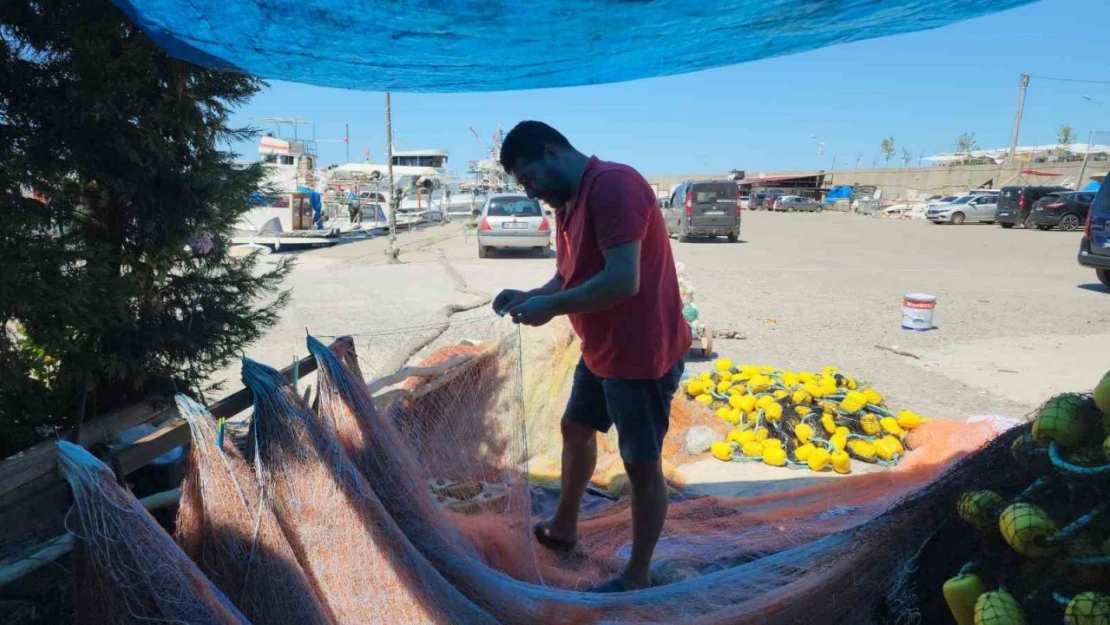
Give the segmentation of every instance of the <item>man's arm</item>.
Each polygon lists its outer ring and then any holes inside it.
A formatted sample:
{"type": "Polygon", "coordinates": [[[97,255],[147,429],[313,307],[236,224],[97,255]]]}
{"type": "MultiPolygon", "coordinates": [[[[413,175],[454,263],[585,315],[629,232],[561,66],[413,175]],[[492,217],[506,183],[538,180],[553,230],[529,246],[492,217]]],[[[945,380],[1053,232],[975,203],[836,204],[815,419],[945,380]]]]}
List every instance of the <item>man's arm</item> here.
{"type": "Polygon", "coordinates": [[[547,303],[555,315],[561,315],[591,313],[606,310],[638,294],[640,286],[640,264],[641,242],[636,240],[603,250],[606,266],[594,276],[577,287],[549,295],[547,303]]]}
{"type": "Polygon", "coordinates": [[[539,296],[553,295],[562,291],[564,282],[562,276],[557,272],[547,283],[535,289],[530,290],[526,294],[529,298],[539,296]]]}

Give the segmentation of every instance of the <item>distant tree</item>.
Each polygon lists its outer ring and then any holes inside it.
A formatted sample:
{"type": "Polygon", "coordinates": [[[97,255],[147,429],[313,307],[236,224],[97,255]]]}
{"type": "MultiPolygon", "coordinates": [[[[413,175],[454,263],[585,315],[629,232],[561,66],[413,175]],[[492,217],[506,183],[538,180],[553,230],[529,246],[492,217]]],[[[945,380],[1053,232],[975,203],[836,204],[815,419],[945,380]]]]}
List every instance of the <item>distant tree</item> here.
{"type": "Polygon", "coordinates": [[[253,136],[249,130],[229,126],[230,113],[258,92],[263,83],[245,74],[207,70],[172,58],[147,38],[108,0],[4,0],[0,8],[0,244],[0,458],[36,442],[43,433],[77,424],[84,414],[106,412],[152,394],[167,395],[175,390],[199,393],[208,376],[222,368],[275,323],[288,295],[278,290],[291,265],[284,261],[264,270],[253,257],[235,258],[228,254],[229,239],[263,177],[261,166],[236,167],[234,155],[217,147],[253,136]]]}
{"type": "Polygon", "coordinates": [[[910,150],[906,148],[902,148],[902,159],[905,167],[909,167],[908,166],[913,159],[913,156],[910,150]]]}
{"type": "Polygon", "coordinates": [[[862,161],[863,157],[863,153],[862,151],[857,153],[857,155],[855,163],[855,168],[858,169],[861,161],[862,161]]]}
{"type": "Polygon", "coordinates": [[[957,152],[964,154],[969,158],[971,152],[978,148],[977,147],[974,133],[963,133],[957,137],[956,144],[957,152]]]}
{"type": "Polygon", "coordinates": [[[889,136],[882,140],[880,148],[884,156],[886,166],[889,167],[889,162],[895,153],[896,152],[895,141],[893,137],[889,136]]]}
{"type": "Polygon", "coordinates": [[[1073,130],[1070,126],[1065,124],[1060,127],[1058,134],[1058,144],[1059,150],[1062,156],[1066,155],[1070,152],[1070,148],[1074,140],[1074,134],[1073,130]]]}

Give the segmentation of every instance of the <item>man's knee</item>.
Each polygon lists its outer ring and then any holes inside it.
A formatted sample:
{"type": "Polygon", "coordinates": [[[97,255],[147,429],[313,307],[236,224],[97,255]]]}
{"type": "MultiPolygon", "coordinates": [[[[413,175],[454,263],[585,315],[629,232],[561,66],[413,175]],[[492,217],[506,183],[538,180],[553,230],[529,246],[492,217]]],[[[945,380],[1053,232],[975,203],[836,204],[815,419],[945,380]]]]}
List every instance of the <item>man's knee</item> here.
{"type": "Polygon", "coordinates": [[[596,437],[597,431],[591,427],[565,420],[561,421],[561,430],[564,446],[580,448],[587,448],[592,446],[596,446],[596,437]]]}
{"type": "Polygon", "coordinates": [[[650,462],[624,463],[625,469],[632,487],[644,486],[648,487],[656,485],[663,480],[661,465],[659,461],[650,462]]]}

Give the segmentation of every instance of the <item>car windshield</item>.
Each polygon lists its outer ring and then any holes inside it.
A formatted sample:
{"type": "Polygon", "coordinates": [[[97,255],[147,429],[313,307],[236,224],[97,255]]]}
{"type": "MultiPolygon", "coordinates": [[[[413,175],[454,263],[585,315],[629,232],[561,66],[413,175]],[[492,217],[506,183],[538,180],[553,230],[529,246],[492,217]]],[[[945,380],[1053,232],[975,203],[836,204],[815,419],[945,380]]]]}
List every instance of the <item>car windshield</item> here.
{"type": "Polygon", "coordinates": [[[693,188],[694,201],[698,203],[730,200],[734,201],[738,194],[737,185],[730,183],[723,183],[719,184],[697,184],[693,188]]]}
{"type": "Polygon", "coordinates": [[[489,201],[488,215],[498,217],[537,217],[542,216],[542,211],[537,201],[522,197],[510,197],[506,198],[494,198],[489,201]]]}
{"type": "Polygon", "coordinates": [[[947,203],[956,200],[958,196],[948,196],[941,198],[939,201],[943,203],[947,203]]]}

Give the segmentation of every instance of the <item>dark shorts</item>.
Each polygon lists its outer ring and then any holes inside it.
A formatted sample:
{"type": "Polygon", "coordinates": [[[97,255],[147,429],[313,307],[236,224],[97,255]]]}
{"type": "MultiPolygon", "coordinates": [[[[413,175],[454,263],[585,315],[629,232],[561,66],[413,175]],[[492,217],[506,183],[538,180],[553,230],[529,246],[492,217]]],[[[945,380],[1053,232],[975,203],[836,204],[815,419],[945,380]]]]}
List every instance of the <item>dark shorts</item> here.
{"type": "Polygon", "coordinates": [[[581,360],[575,370],[572,391],[563,420],[592,428],[604,433],[616,425],[620,454],[624,463],[635,464],[660,461],[663,440],[669,428],[669,419],[672,399],[678,388],[684,371],[684,361],[680,360],[662,377],[655,380],[632,380],[606,379],[596,376],[581,360]]]}

